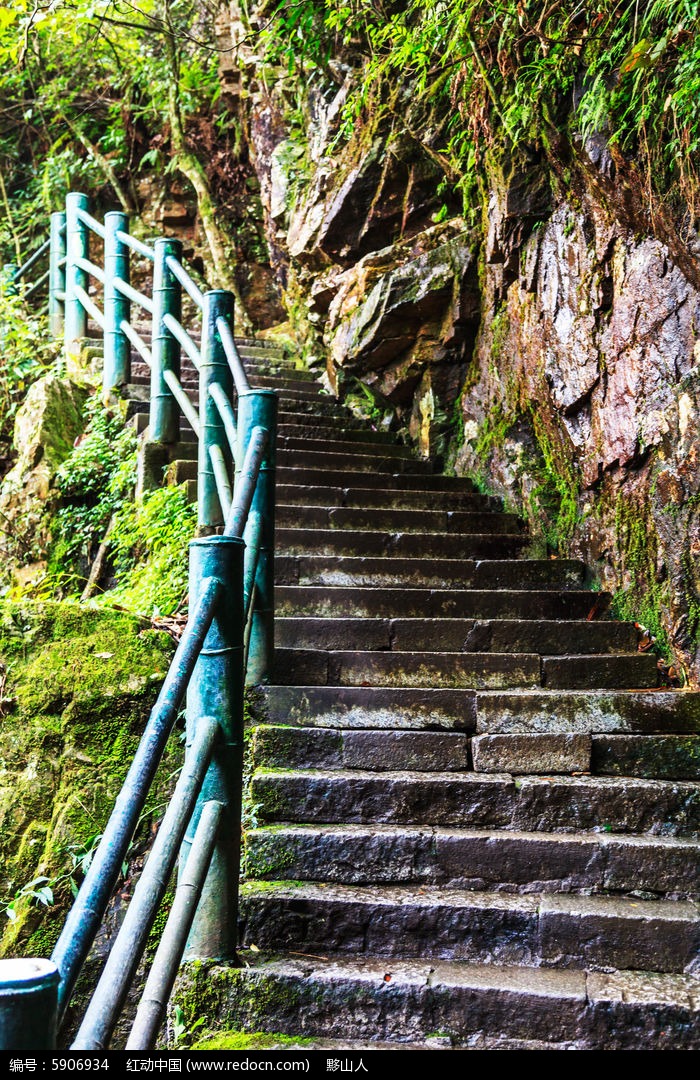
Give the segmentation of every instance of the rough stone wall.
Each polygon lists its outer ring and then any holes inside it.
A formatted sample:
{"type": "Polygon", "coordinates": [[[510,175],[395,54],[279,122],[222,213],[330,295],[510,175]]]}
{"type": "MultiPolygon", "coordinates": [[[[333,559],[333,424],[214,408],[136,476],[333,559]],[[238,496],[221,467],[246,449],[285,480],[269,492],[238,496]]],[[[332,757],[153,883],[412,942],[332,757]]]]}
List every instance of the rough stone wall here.
{"type": "Polygon", "coordinates": [[[516,160],[493,154],[483,170],[483,226],[470,230],[443,193],[441,171],[428,134],[412,139],[401,126],[384,120],[355,130],[349,140],[335,140],[352,73],[336,65],[334,86],[311,80],[303,88],[268,71],[264,80],[250,27],[233,1],[231,26],[246,94],[251,155],[259,181],[271,259],[296,339],[308,361],[325,365],[330,389],[359,405],[372,420],[403,430],[424,454],[441,455],[448,469],[475,476],[530,520],[537,553],[582,555],[603,587],[615,591],[617,612],[649,626],[695,684],[700,676],[700,531],[698,527],[698,361],[700,357],[700,278],[696,256],[674,232],[662,209],[650,214],[633,181],[599,138],[571,149],[564,168],[554,152],[520,147],[516,160]]]}

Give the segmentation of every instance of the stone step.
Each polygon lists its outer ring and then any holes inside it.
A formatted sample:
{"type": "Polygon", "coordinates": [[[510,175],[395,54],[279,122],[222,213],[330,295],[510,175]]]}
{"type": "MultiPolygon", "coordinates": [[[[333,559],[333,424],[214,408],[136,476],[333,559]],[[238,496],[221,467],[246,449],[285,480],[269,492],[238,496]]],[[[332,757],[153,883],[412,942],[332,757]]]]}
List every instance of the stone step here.
{"type": "MultiPolygon", "coordinates": [[[[260,376],[255,381],[255,387],[276,390],[280,402],[290,403],[294,402],[315,403],[319,402],[334,404],[336,400],[323,391],[320,386],[312,389],[298,388],[299,384],[289,385],[284,385],[282,380],[272,376],[268,377],[260,376]]],[[[302,384],[305,388],[308,384],[302,384]]]]}
{"type": "Polygon", "coordinates": [[[593,692],[559,691],[554,695],[549,690],[506,693],[484,692],[477,695],[477,729],[479,733],[504,734],[549,732],[603,734],[649,733],[684,734],[700,733],[700,691],[663,690],[634,693],[622,690],[593,692]]]}
{"type": "Polygon", "coordinates": [[[190,1001],[205,1000],[221,1024],[245,1030],[259,1030],[262,1001],[268,1029],[346,1039],[411,1040],[422,1042],[438,1028],[442,1034],[458,1041],[503,1038],[544,1041],[580,1049],[697,1049],[700,1045],[700,986],[693,976],[629,971],[602,973],[448,961],[332,957],[286,958],[269,961],[261,954],[255,954],[244,969],[203,963],[186,967],[184,992],[190,1001]]]}
{"type": "Polygon", "coordinates": [[[621,776],[626,775],[664,779],[675,779],[700,780],[700,734],[672,735],[637,735],[592,735],[592,769],[595,773],[621,776]]]}
{"type": "Polygon", "coordinates": [[[315,401],[319,395],[331,396],[328,393],[314,377],[308,378],[308,373],[286,370],[282,373],[276,374],[260,373],[259,370],[250,372],[251,383],[253,387],[277,390],[283,399],[291,395],[299,400],[306,400],[315,401]]]}
{"type": "Polygon", "coordinates": [[[337,769],[446,771],[464,771],[470,767],[469,736],[462,732],[377,730],[357,730],[306,728],[281,725],[262,724],[253,727],[251,761],[256,768],[292,768],[303,767],[337,769]]]}
{"type": "Polygon", "coordinates": [[[261,767],[357,768],[367,770],[459,771],[472,768],[476,772],[505,772],[515,775],[563,773],[590,773],[594,775],[631,776],[652,779],[676,779],[696,781],[700,778],[700,736],[633,736],[569,734],[478,735],[471,738],[463,732],[303,727],[299,726],[264,724],[253,729],[253,763],[261,767]]]}
{"type": "Polygon", "coordinates": [[[395,457],[384,455],[384,446],[370,448],[372,453],[344,452],[335,453],[331,447],[327,450],[289,449],[281,447],[276,455],[280,472],[284,468],[307,469],[344,470],[357,474],[373,473],[390,474],[398,473],[411,475],[432,473],[432,463],[412,457],[395,457]]]}
{"type": "MultiPolygon", "coordinates": [[[[495,619],[586,619],[594,604],[603,594],[593,594],[585,590],[570,590],[559,593],[551,590],[464,590],[369,588],[359,587],[279,586],[275,589],[276,611],[281,616],[306,614],[316,616],[421,617],[495,619]]],[[[425,539],[417,533],[408,538],[425,539]]],[[[286,546],[280,535],[282,549],[286,546]]]]}
{"type": "MultiPolygon", "coordinates": [[[[467,560],[457,559],[368,557],[309,555],[280,555],[275,560],[276,581],[280,584],[359,586],[403,585],[468,588],[516,588],[559,589],[582,588],[586,577],[584,564],[574,560],[467,560]]],[[[630,634],[623,639],[635,644],[637,639],[630,634]]]]}
{"type": "Polygon", "coordinates": [[[245,363],[247,375],[253,386],[277,388],[278,387],[318,388],[320,384],[316,375],[310,371],[289,366],[269,363],[262,360],[245,363]]]}
{"type": "Polygon", "coordinates": [[[292,825],[255,828],[247,833],[246,845],[246,872],[252,878],[309,880],[368,885],[383,884],[444,885],[468,889],[527,893],[621,893],[680,898],[700,898],[700,847],[692,840],[666,836],[621,834],[594,829],[588,832],[553,832],[380,825],[292,825]]]}
{"type": "Polygon", "coordinates": [[[276,520],[279,526],[321,530],[336,529],[355,531],[377,531],[475,535],[505,533],[512,534],[522,534],[521,522],[517,515],[490,511],[483,512],[413,509],[347,507],[330,507],[306,505],[287,505],[279,502],[276,508],[276,520]]]}
{"type": "Polygon", "coordinates": [[[397,434],[390,432],[380,431],[367,425],[365,421],[359,419],[341,405],[336,402],[336,412],[328,414],[327,410],[316,412],[312,409],[305,409],[298,405],[289,407],[284,402],[280,402],[277,418],[278,425],[290,426],[299,431],[324,431],[353,430],[361,440],[370,435],[384,434],[389,441],[397,441],[397,434]]]}
{"type": "Polygon", "coordinates": [[[483,559],[514,558],[525,546],[528,538],[515,534],[497,534],[467,535],[431,533],[400,533],[369,531],[329,530],[277,527],[276,532],[276,552],[283,556],[313,554],[331,556],[357,556],[417,558],[483,559]]]}
{"type": "Polygon", "coordinates": [[[423,886],[382,886],[334,885],[283,881],[273,884],[250,883],[241,892],[241,943],[269,952],[289,951],[306,954],[333,953],[369,958],[423,958],[554,968],[639,968],[647,971],[683,973],[697,957],[700,946],[700,910],[692,901],[646,900],[624,897],[553,894],[523,895],[423,886]]]}
{"type": "Polygon", "coordinates": [[[276,499],[279,504],[334,507],[381,508],[417,509],[435,511],[502,511],[502,500],[496,497],[483,495],[469,491],[399,491],[360,487],[300,486],[292,484],[276,485],[276,499]]]}
{"type": "Polygon", "coordinates": [[[552,690],[563,689],[629,689],[656,688],[659,683],[659,673],[657,657],[652,653],[634,653],[629,655],[589,656],[584,655],[544,657],[542,663],[543,685],[552,690]]]}
{"type": "Polygon", "coordinates": [[[385,444],[406,447],[406,444],[399,442],[395,434],[387,431],[368,430],[364,427],[351,426],[350,422],[331,418],[308,416],[297,416],[278,413],[278,422],[277,429],[279,437],[303,439],[335,438],[345,442],[357,443],[385,444]]]}
{"type": "Polygon", "coordinates": [[[453,652],[540,653],[555,655],[558,649],[565,655],[580,651],[584,654],[634,652],[638,635],[633,624],[606,621],[596,622],[547,620],[410,619],[281,617],[275,622],[275,641],[278,648],[334,650],[353,649],[373,650],[453,652]]]}
{"type": "Polygon", "coordinates": [[[350,457],[359,456],[377,456],[407,459],[413,461],[420,461],[412,448],[399,444],[372,440],[362,441],[342,438],[339,434],[313,438],[286,434],[278,432],[277,446],[280,452],[284,450],[305,452],[343,454],[350,457]]]}
{"type": "Polygon", "coordinates": [[[281,685],[297,685],[302,684],[344,686],[509,688],[514,687],[535,687],[541,685],[541,658],[535,654],[396,652],[349,651],[329,652],[318,650],[276,649],[272,681],[281,685]]]}
{"type": "Polygon", "coordinates": [[[266,717],[271,723],[321,727],[358,728],[436,729],[474,731],[476,722],[476,691],[467,689],[351,687],[286,686],[261,686],[259,691],[266,717]]]}
{"type": "Polygon", "coordinates": [[[380,473],[376,475],[364,472],[360,475],[356,472],[333,468],[324,469],[320,461],[315,468],[288,467],[278,467],[276,471],[276,480],[278,485],[310,486],[329,485],[340,485],[344,487],[378,488],[400,492],[409,490],[420,492],[474,492],[473,484],[469,479],[424,473],[419,475],[395,473],[388,475],[380,473]]]}
{"type": "Polygon", "coordinates": [[[252,800],[260,806],[260,816],[271,822],[424,824],[498,828],[538,831],[577,831],[603,828],[618,832],[644,833],[663,827],[665,834],[697,838],[700,834],[700,785],[686,781],[669,781],[632,778],[577,776],[522,776],[515,781],[509,774],[396,771],[392,772],[299,769],[293,772],[260,769],[252,779],[252,800]]]}

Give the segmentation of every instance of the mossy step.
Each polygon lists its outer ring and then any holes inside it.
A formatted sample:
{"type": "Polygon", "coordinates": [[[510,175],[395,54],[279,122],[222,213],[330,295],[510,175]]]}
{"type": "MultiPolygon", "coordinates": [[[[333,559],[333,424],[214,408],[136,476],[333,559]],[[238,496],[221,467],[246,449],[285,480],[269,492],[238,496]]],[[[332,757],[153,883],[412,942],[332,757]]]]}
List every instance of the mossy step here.
{"type": "Polygon", "coordinates": [[[336,557],[344,556],[420,558],[432,557],[436,560],[444,557],[453,559],[462,557],[466,560],[485,558],[492,560],[500,557],[512,559],[526,546],[528,538],[513,534],[496,534],[466,535],[439,533],[411,533],[368,530],[356,531],[333,529],[328,530],[279,527],[276,528],[276,551],[283,555],[319,554],[336,557]]]}
{"type": "Polygon", "coordinates": [[[405,474],[397,472],[389,474],[380,473],[376,474],[352,472],[345,468],[324,467],[323,462],[319,461],[308,467],[278,465],[276,473],[277,483],[281,485],[288,484],[298,486],[338,485],[345,487],[380,488],[384,490],[428,492],[432,491],[447,492],[474,492],[473,483],[467,478],[446,476],[425,472],[418,475],[405,474]]]}
{"type": "Polygon", "coordinates": [[[506,734],[534,732],[605,733],[655,733],[680,734],[700,732],[700,691],[661,690],[636,693],[632,691],[542,691],[482,692],[477,695],[477,729],[479,733],[506,734]]]}
{"type": "Polygon", "coordinates": [[[610,896],[530,895],[454,889],[431,886],[350,886],[280,881],[276,883],[252,883],[243,887],[241,898],[241,943],[269,952],[282,950],[310,954],[350,954],[356,957],[428,957],[433,959],[558,968],[596,967],[639,968],[650,971],[682,973],[696,959],[700,945],[700,909],[690,901],[648,900],[610,896]]]}
{"type": "Polygon", "coordinates": [[[539,831],[577,831],[601,828],[637,833],[663,829],[664,834],[697,838],[700,834],[700,784],[687,781],[652,780],[626,777],[561,776],[514,776],[507,774],[397,771],[393,772],[300,769],[296,770],[258,770],[252,780],[252,794],[262,817],[269,821],[320,823],[369,823],[477,826],[539,831]]]}
{"type": "Polygon", "coordinates": [[[334,452],[332,448],[315,450],[306,448],[290,449],[280,447],[277,454],[278,468],[291,467],[299,469],[341,469],[358,474],[372,473],[393,474],[430,474],[434,471],[432,463],[412,456],[396,457],[384,453],[385,447],[380,444],[367,453],[351,452],[334,452]]]}
{"type": "Polygon", "coordinates": [[[419,508],[341,507],[291,504],[287,505],[278,500],[276,518],[279,527],[298,527],[309,529],[376,530],[398,532],[440,533],[465,535],[491,533],[518,534],[522,532],[520,519],[516,515],[493,511],[454,511],[428,510],[419,508]]]}
{"type": "Polygon", "coordinates": [[[502,500],[494,496],[489,496],[467,491],[437,492],[399,491],[365,488],[356,485],[352,487],[333,486],[299,486],[291,484],[277,485],[276,489],[277,504],[319,506],[352,507],[368,509],[375,507],[387,508],[439,510],[498,511],[502,510],[502,500]]]}
{"type": "MultiPolygon", "coordinates": [[[[575,560],[482,560],[419,558],[306,555],[278,555],[275,560],[275,575],[277,584],[360,586],[396,585],[469,588],[480,589],[562,589],[581,588],[585,580],[585,565],[575,560]]],[[[627,630],[624,640],[632,641],[627,630]]],[[[554,654],[557,650],[551,646],[547,651],[554,654]]],[[[461,633],[461,628],[455,627],[455,634],[461,633]]],[[[598,627],[603,623],[591,622],[598,627]]]]}
{"type": "Polygon", "coordinates": [[[296,686],[261,686],[259,692],[265,714],[274,723],[328,727],[420,729],[428,727],[435,729],[473,731],[475,727],[475,711],[476,691],[468,689],[296,686]]]}
{"type": "Polygon", "coordinates": [[[405,445],[380,440],[375,441],[368,437],[365,441],[347,439],[339,432],[322,434],[318,431],[312,436],[289,435],[282,431],[278,431],[277,446],[279,451],[285,450],[294,451],[307,451],[319,453],[331,452],[337,454],[346,454],[350,457],[359,456],[380,456],[400,459],[419,460],[413,448],[405,445]]]}
{"type": "Polygon", "coordinates": [[[332,652],[298,649],[276,649],[271,681],[283,685],[307,684],[342,686],[444,687],[503,688],[541,685],[541,660],[538,654],[495,653],[397,652],[356,650],[332,652]]]}
{"type": "Polygon", "coordinates": [[[252,761],[256,767],[370,769],[386,770],[461,771],[469,768],[469,737],[463,733],[383,730],[377,731],[304,728],[287,725],[258,725],[252,729],[252,761]]]}
{"type": "Polygon", "coordinates": [[[246,842],[246,865],[248,876],[356,884],[384,884],[447,885],[462,888],[512,892],[611,893],[644,893],[653,897],[700,898],[700,845],[695,840],[655,835],[632,835],[594,829],[588,832],[550,832],[429,826],[292,824],[261,827],[248,831],[246,842]]]}
{"type": "Polygon", "coordinates": [[[700,1049],[700,983],[691,976],[630,971],[603,973],[424,960],[370,960],[335,957],[324,959],[281,958],[270,962],[258,953],[244,969],[203,964],[186,966],[181,977],[182,996],[193,1002],[204,1001],[221,1026],[233,1023],[255,1030],[263,1021],[268,1027],[294,1034],[349,1039],[425,1041],[427,1035],[436,1031],[459,1041],[483,1036],[574,1043],[579,1049],[700,1049]]]}
{"type": "Polygon", "coordinates": [[[610,598],[605,594],[573,589],[559,593],[549,590],[408,589],[374,588],[369,587],[279,586],[276,590],[277,612],[281,615],[345,616],[416,617],[496,619],[586,619],[594,608],[602,609],[610,598]]]}
{"type": "MultiPolygon", "coordinates": [[[[275,622],[275,644],[280,648],[327,650],[358,649],[366,650],[472,652],[524,653],[572,654],[579,650],[582,654],[634,653],[638,634],[633,624],[609,621],[480,619],[323,617],[303,616],[279,616],[275,622]]],[[[286,569],[276,561],[277,582],[286,569]]],[[[350,584],[346,580],[323,584],[350,584]]],[[[406,586],[419,583],[408,580],[406,586]]]]}

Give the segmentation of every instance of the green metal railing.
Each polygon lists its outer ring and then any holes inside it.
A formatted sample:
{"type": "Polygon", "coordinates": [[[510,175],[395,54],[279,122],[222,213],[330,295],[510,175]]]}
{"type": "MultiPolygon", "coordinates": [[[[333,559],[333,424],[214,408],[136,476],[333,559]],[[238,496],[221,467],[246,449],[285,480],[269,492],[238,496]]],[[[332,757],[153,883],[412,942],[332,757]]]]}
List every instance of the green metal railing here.
{"type": "Polygon", "coordinates": [[[119,878],[121,867],[181,704],[186,699],[186,751],[184,767],[119,931],[71,1049],[94,1050],[107,1048],[177,861],[180,865],[175,898],[149,974],[127,1048],[147,1050],[154,1044],[182,956],[235,961],[241,824],[244,685],[268,680],[273,662],[273,568],[276,393],[251,389],[233,338],[233,295],[220,289],[202,293],[184,268],[180,241],[163,237],[150,246],[129,235],[126,215],[108,212],[102,224],[90,214],[87,197],[70,193],[64,213],[52,214],[50,238],[11,278],[17,282],[43,255],[49,254],[48,287],[52,332],[63,334],[67,353],[76,353],[87,338],[90,321],[99,327],[104,341],[103,391],[108,395],[129,382],[132,348],[146,361],[151,371],[148,440],[166,447],[179,441],[179,411],[185,414],[198,439],[198,538],[190,543],[190,612],[186,628],[103,836],[50,960],[0,961],[0,1049],[12,1051],[50,1049],[119,878]],[[132,255],[153,262],[152,288],[149,296],[129,284],[132,255]],[[199,372],[199,405],[190,400],[179,379],[183,348],[199,372]],[[199,348],[181,320],[183,290],[201,313],[201,344],[199,348]],[[151,346],[130,323],[132,305],[151,318],[151,346]],[[103,265],[89,260],[92,235],[102,242],[103,265]]]}

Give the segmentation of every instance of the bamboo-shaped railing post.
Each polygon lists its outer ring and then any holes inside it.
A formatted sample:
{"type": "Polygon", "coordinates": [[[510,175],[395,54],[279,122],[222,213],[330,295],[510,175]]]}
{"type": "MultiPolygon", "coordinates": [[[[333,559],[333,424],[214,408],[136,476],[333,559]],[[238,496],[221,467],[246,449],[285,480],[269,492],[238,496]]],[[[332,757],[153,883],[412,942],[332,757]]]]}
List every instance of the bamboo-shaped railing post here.
{"type": "Polygon", "coordinates": [[[87,333],[87,314],[75,291],[76,287],[88,291],[88,276],[85,270],[76,265],[76,259],[89,259],[89,231],[79,214],[80,210],[89,211],[89,200],[86,195],[79,193],[69,193],[66,198],[66,255],[65,278],[65,310],[64,333],[66,354],[79,352],[80,346],[87,333]]]}
{"type": "Polygon", "coordinates": [[[129,382],[130,372],[130,342],[121,327],[122,321],[128,322],[130,317],[130,302],[114,285],[116,278],[129,284],[129,248],[118,237],[119,232],[128,232],[129,218],[121,211],[112,211],[105,214],[104,268],[105,272],[104,293],[104,316],[105,320],[104,337],[103,391],[106,396],[114,388],[122,386],[129,382]]]}
{"type": "Polygon", "coordinates": [[[247,680],[250,685],[268,682],[272,676],[274,653],[274,564],[275,496],[275,452],[278,397],[274,390],[253,390],[239,396],[238,435],[242,449],[247,447],[254,429],[261,426],[269,433],[248,520],[253,523],[259,515],[259,552],[254,583],[255,596],[248,651],[247,680]]]}
{"type": "Polygon", "coordinates": [[[50,333],[55,338],[61,338],[64,332],[64,310],[66,279],[65,259],[66,255],[66,212],[58,211],[51,214],[50,223],[49,276],[49,297],[48,295],[50,333]]]}
{"type": "Polygon", "coordinates": [[[205,780],[181,850],[180,867],[184,870],[203,806],[212,799],[223,804],[224,809],[209,872],[189,939],[185,958],[235,959],[236,941],[241,825],[243,746],[243,569],[244,544],[240,538],[211,536],[192,541],[190,545],[190,605],[196,605],[206,579],[217,578],[223,583],[222,598],[190,680],[187,695],[187,754],[194,743],[199,723],[204,717],[217,716],[221,730],[205,780]]]}
{"type": "Polygon", "coordinates": [[[182,287],[166,263],[171,256],[181,262],[183,246],[179,240],[172,238],[160,238],[155,241],[153,292],[152,354],[150,406],[150,441],[157,443],[175,443],[179,436],[179,411],[175,400],[163,377],[163,372],[169,370],[180,376],[180,345],[163,321],[164,316],[170,315],[179,321],[181,316],[182,287]]]}
{"type": "Polygon", "coordinates": [[[231,373],[217,326],[217,320],[222,317],[233,326],[234,299],[232,293],[222,290],[213,290],[205,293],[202,320],[201,362],[199,384],[200,435],[198,453],[198,526],[201,535],[223,524],[225,511],[220,505],[211,454],[211,447],[219,447],[223,453],[227,468],[230,468],[231,456],[222,418],[209,393],[210,385],[218,383],[230,401],[233,390],[231,373]]]}

